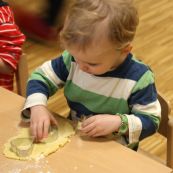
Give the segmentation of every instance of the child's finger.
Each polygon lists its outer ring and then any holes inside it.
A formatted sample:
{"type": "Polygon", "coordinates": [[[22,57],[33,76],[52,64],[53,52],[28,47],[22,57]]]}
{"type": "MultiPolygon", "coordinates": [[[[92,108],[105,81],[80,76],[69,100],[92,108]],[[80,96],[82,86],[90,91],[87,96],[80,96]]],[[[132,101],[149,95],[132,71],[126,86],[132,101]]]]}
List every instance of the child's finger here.
{"type": "MultiPolygon", "coordinates": [[[[80,129],[83,133],[88,133],[91,131],[95,128],[95,124],[93,123],[88,124],[87,126],[84,126],[82,125],[82,128],[80,129]]],[[[82,123],[83,124],[83,123],[82,123]]]]}
{"type": "Polygon", "coordinates": [[[82,129],[83,128],[87,126],[95,121],[95,116],[91,116],[93,117],[90,117],[83,121],[82,125],[82,129]]]}
{"type": "Polygon", "coordinates": [[[34,138],[37,138],[37,129],[36,124],[35,124],[31,122],[30,127],[31,136],[34,136],[34,138]]]}
{"type": "Polygon", "coordinates": [[[87,133],[86,134],[87,136],[94,137],[96,134],[97,136],[97,131],[95,127],[94,129],[93,129],[87,133]]]}
{"type": "Polygon", "coordinates": [[[39,122],[41,123],[38,123],[37,128],[37,139],[40,140],[43,138],[43,122],[39,122]]]}
{"type": "Polygon", "coordinates": [[[58,126],[58,123],[56,119],[52,116],[51,119],[51,124],[58,126]]]}
{"type": "Polygon", "coordinates": [[[43,128],[43,138],[46,138],[47,137],[49,132],[50,122],[48,121],[44,121],[43,128]]]}

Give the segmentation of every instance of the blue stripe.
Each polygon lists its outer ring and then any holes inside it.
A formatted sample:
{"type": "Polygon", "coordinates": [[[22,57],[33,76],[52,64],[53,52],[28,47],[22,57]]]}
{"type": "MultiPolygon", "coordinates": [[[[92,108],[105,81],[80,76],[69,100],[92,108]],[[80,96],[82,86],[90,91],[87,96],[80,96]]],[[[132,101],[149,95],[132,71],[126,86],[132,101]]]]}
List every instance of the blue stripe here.
{"type": "Polygon", "coordinates": [[[63,58],[61,55],[60,57],[53,60],[51,62],[52,67],[55,73],[59,78],[61,80],[65,82],[66,82],[66,80],[68,76],[69,73],[67,69],[65,64],[64,63],[63,58]]]}
{"type": "Polygon", "coordinates": [[[106,73],[101,75],[97,75],[97,76],[104,77],[114,77],[118,78],[134,80],[134,81],[138,81],[141,76],[148,70],[149,70],[149,67],[141,63],[139,63],[133,60],[132,58],[132,54],[128,54],[127,58],[125,60],[119,67],[112,71],[110,71],[106,73]]]}
{"type": "Polygon", "coordinates": [[[67,102],[70,108],[76,112],[77,113],[77,117],[81,118],[79,117],[82,115],[87,115],[85,116],[89,115],[93,115],[97,114],[93,112],[88,109],[82,104],[77,102],[73,102],[69,100],[67,100],[67,102]]]}
{"type": "Polygon", "coordinates": [[[157,92],[155,86],[155,84],[151,84],[141,90],[138,91],[134,93],[130,96],[128,100],[128,104],[131,105],[137,104],[146,105],[153,102],[157,100],[157,92]]]}
{"type": "Polygon", "coordinates": [[[149,136],[155,133],[157,129],[157,126],[156,126],[151,118],[146,116],[146,115],[139,114],[135,114],[135,116],[139,117],[142,123],[142,131],[140,136],[140,140],[144,139],[144,138],[149,136]]]}
{"type": "Polygon", "coordinates": [[[27,85],[27,97],[32,94],[37,93],[41,93],[47,96],[48,99],[49,96],[49,91],[48,93],[49,89],[48,86],[43,82],[42,81],[34,80],[30,80],[27,85]]]}

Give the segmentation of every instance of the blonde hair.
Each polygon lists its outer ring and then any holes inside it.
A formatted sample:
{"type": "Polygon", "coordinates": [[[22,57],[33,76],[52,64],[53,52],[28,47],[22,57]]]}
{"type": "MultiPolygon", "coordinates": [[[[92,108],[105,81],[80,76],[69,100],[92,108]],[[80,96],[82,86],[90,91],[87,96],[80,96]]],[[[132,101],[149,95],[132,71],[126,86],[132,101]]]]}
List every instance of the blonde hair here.
{"type": "Polygon", "coordinates": [[[104,20],[108,18],[107,27],[107,33],[108,38],[111,42],[116,43],[119,47],[123,47],[133,40],[139,20],[137,11],[132,2],[132,0],[75,0],[75,1],[68,13],[66,21],[63,29],[60,35],[63,42],[64,42],[68,45],[77,45],[84,48],[93,40],[96,29],[98,24],[104,20]]]}

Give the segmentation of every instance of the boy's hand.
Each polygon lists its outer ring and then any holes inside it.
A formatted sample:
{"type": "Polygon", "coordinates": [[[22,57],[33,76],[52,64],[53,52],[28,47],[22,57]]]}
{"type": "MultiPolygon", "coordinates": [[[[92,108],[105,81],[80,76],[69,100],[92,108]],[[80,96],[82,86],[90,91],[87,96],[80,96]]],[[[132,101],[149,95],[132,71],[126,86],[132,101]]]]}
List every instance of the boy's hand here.
{"type": "Polygon", "coordinates": [[[53,116],[47,109],[45,106],[39,105],[37,106],[35,106],[31,107],[30,125],[31,133],[34,137],[37,140],[35,141],[40,141],[42,139],[47,137],[48,136],[49,128],[50,124],[53,124],[57,125],[57,121],[56,120],[53,116]]]}
{"type": "Polygon", "coordinates": [[[103,136],[110,134],[110,133],[118,131],[119,128],[121,124],[121,118],[119,116],[113,115],[107,115],[103,114],[105,115],[96,115],[89,118],[83,121],[81,130],[82,134],[88,136],[92,137],[103,136]]]}

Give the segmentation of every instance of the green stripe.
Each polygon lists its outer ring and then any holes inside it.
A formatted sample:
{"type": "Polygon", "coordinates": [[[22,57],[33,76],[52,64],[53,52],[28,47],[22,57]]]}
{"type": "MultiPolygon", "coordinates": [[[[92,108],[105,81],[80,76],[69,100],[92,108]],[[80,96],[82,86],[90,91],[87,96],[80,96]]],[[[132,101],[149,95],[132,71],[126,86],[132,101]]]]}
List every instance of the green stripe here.
{"type": "Polygon", "coordinates": [[[146,116],[150,118],[151,118],[156,125],[157,129],[159,128],[159,123],[160,125],[161,118],[152,114],[150,114],[146,112],[138,111],[133,111],[132,109],[132,113],[135,114],[143,114],[141,115],[146,116]]]}
{"type": "Polygon", "coordinates": [[[72,56],[70,55],[68,51],[64,51],[62,54],[64,63],[68,71],[70,71],[71,64],[71,60],[72,56]]]}
{"type": "Polygon", "coordinates": [[[153,83],[154,83],[154,77],[153,73],[149,70],[148,71],[144,73],[144,74],[137,83],[133,89],[132,92],[133,93],[144,88],[153,83]]]}
{"type": "Polygon", "coordinates": [[[68,100],[69,99],[71,101],[80,103],[84,105],[85,107],[91,111],[104,114],[105,113],[110,114],[114,114],[118,113],[125,114],[129,113],[129,110],[127,101],[123,99],[118,99],[110,97],[105,97],[107,96],[97,94],[90,91],[83,90],[83,89],[76,85],[70,80],[71,81],[67,81],[64,89],[64,93],[68,100]]]}
{"type": "Polygon", "coordinates": [[[139,142],[135,142],[135,143],[128,144],[127,147],[133,150],[134,149],[138,148],[139,144],[139,142]]]}
{"type": "Polygon", "coordinates": [[[41,69],[37,69],[37,70],[33,72],[28,81],[29,82],[31,80],[35,80],[42,81],[46,86],[47,84],[47,86],[49,90],[49,95],[51,96],[56,92],[58,88],[57,85],[55,85],[52,81],[51,83],[51,79],[50,81],[45,75],[44,77],[44,74],[41,69]]]}

